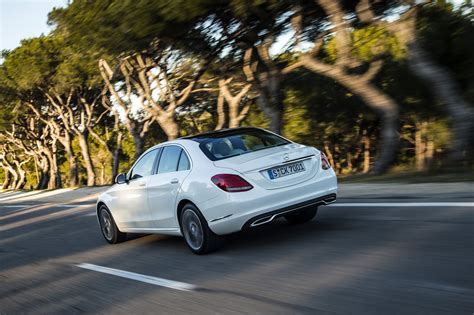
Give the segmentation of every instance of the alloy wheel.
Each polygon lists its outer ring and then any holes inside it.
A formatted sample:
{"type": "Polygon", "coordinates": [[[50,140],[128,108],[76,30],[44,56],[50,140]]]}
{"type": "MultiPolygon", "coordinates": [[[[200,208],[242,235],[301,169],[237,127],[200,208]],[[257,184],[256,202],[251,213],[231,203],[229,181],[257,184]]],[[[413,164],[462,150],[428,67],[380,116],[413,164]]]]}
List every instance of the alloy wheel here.
{"type": "Polygon", "coordinates": [[[202,246],[204,239],[203,230],[201,222],[198,216],[193,210],[186,209],[182,216],[182,227],[184,236],[188,244],[191,248],[195,250],[199,250],[202,246]]]}
{"type": "Polygon", "coordinates": [[[100,220],[100,224],[102,232],[105,238],[110,241],[113,237],[113,232],[112,221],[109,213],[104,209],[102,209],[99,216],[100,220]]]}

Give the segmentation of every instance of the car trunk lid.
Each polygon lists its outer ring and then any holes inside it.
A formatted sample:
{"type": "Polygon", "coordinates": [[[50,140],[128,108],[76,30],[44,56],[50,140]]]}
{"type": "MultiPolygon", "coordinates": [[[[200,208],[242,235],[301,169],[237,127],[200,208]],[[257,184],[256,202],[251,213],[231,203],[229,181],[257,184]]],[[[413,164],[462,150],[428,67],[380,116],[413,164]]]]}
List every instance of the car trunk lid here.
{"type": "Polygon", "coordinates": [[[316,175],[319,169],[319,165],[320,161],[319,152],[313,148],[298,144],[293,143],[282,146],[279,146],[256,151],[213,162],[216,167],[229,168],[234,170],[240,173],[254,184],[266,189],[276,189],[298,184],[316,175]],[[273,175],[270,175],[269,170],[278,168],[288,173],[288,170],[297,170],[299,171],[285,176],[272,179],[273,175]]]}

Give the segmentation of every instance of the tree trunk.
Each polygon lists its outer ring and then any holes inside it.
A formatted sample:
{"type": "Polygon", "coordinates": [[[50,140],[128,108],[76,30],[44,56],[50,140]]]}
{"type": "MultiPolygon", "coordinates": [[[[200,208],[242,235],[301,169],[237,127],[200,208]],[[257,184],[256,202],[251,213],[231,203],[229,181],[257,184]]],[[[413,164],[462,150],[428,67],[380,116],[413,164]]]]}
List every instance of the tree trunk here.
{"type": "Polygon", "coordinates": [[[69,164],[69,185],[70,187],[74,187],[78,186],[78,171],[77,158],[73,152],[67,152],[69,164]]]}
{"type": "Polygon", "coordinates": [[[349,173],[352,173],[353,169],[352,157],[353,159],[351,152],[348,152],[346,155],[347,164],[347,168],[349,173]]]}
{"type": "MultiPolygon", "coordinates": [[[[242,98],[235,98],[229,101],[228,100],[229,110],[229,127],[232,128],[236,128],[240,126],[241,122],[246,116],[250,108],[249,104],[244,105],[244,106],[240,112],[239,111],[240,103],[242,98]]],[[[280,126],[280,130],[281,132],[281,128],[280,126]]]]}
{"type": "Polygon", "coordinates": [[[416,123],[415,138],[415,161],[416,171],[420,171],[424,170],[425,166],[425,149],[424,145],[425,145],[422,135],[422,127],[420,123],[416,123]]]}
{"type": "Polygon", "coordinates": [[[16,190],[20,190],[24,188],[26,184],[26,171],[20,168],[18,170],[19,177],[15,187],[16,190]]]}
{"type": "Polygon", "coordinates": [[[435,150],[434,141],[430,140],[427,140],[426,147],[426,164],[428,168],[431,168],[432,166],[433,158],[435,150]]]}
{"type": "Polygon", "coordinates": [[[328,142],[324,142],[324,152],[329,160],[330,164],[334,167],[335,167],[334,160],[333,156],[328,144],[326,143],[328,142]]]}
{"type": "Polygon", "coordinates": [[[15,189],[17,182],[18,184],[19,176],[17,172],[16,172],[14,168],[9,165],[7,165],[8,170],[12,176],[12,179],[9,184],[6,188],[9,189],[15,189]]]}
{"type": "Polygon", "coordinates": [[[112,185],[115,181],[115,179],[118,174],[119,170],[120,156],[122,146],[121,145],[123,133],[120,130],[117,135],[117,141],[115,149],[113,152],[112,159],[112,185]]]}
{"type": "Polygon", "coordinates": [[[218,117],[217,118],[218,120],[216,125],[215,130],[219,130],[225,127],[225,120],[224,101],[224,97],[222,92],[219,92],[218,98],[217,101],[217,113],[218,117]]]}
{"type": "Polygon", "coordinates": [[[104,164],[100,164],[100,185],[104,185],[105,183],[105,166],[104,164]]]}
{"type": "Polygon", "coordinates": [[[69,183],[68,183],[70,187],[74,187],[78,186],[78,171],[77,158],[73,149],[70,136],[66,135],[66,139],[62,143],[65,149],[69,164],[69,175],[68,177],[69,183]]]}
{"type": "Polygon", "coordinates": [[[57,161],[56,153],[48,149],[47,149],[45,153],[46,158],[48,161],[47,166],[48,164],[48,170],[49,172],[48,181],[46,185],[47,189],[52,189],[61,188],[61,181],[59,169],[57,161]]]}
{"type": "Polygon", "coordinates": [[[158,123],[164,132],[167,136],[168,140],[172,140],[176,139],[179,135],[179,127],[174,118],[174,113],[170,114],[164,114],[158,117],[157,120],[158,123]]]}
{"type": "Polygon", "coordinates": [[[58,161],[57,147],[55,142],[53,140],[52,149],[52,169],[55,173],[51,175],[54,179],[54,187],[52,187],[56,189],[58,188],[62,188],[62,181],[61,174],[58,161]]]}
{"type": "Polygon", "coordinates": [[[219,129],[224,125],[225,121],[224,104],[224,100],[227,101],[229,110],[228,112],[229,116],[229,128],[235,128],[239,127],[241,122],[247,114],[250,108],[250,104],[246,104],[240,109],[240,104],[245,95],[247,94],[251,87],[251,84],[246,84],[233,96],[232,91],[228,88],[228,84],[233,80],[230,78],[226,80],[223,79],[219,80],[219,89],[218,106],[219,122],[218,126],[223,125],[219,129]]]}
{"type": "Polygon", "coordinates": [[[40,173],[41,171],[40,179],[38,183],[37,189],[41,190],[42,189],[47,189],[50,177],[50,166],[48,158],[44,155],[40,155],[40,173]]]}
{"type": "Polygon", "coordinates": [[[257,103],[265,115],[269,120],[269,129],[277,134],[281,134],[282,130],[283,122],[283,90],[281,87],[279,79],[275,78],[268,78],[258,84],[259,96],[257,99],[257,103]]]}
{"type": "Polygon", "coordinates": [[[35,171],[36,181],[37,181],[36,184],[39,185],[40,179],[38,168],[39,164],[38,156],[36,155],[33,156],[34,162],[35,171]]]}
{"type": "Polygon", "coordinates": [[[381,113],[380,132],[380,138],[378,146],[379,147],[377,157],[371,170],[372,173],[377,174],[381,174],[386,172],[392,164],[395,159],[399,144],[398,123],[398,113],[394,113],[390,111],[386,111],[381,113]]]}
{"type": "Polygon", "coordinates": [[[269,53],[270,46],[268,41],[264,41],[264,43],[252,48],[248,48],[244,55],[244,60],[243,71],[246,75],[249,82],[255,81],[255,85],[259,95],[256,102],[269,121],[269,129],[274,132],[280,134],[282,130],[284,105],[283,106],[284,93],[281,82],[284,75],[282,69],[275,65],[269,53]],[[257,57],[255,61],[252,57],[257,57]]]}
{"type": "Polygon", "coordinates": [[[349,76],[337,75],[337,81],[349,90],[360,97],[364,103],[374,110],[379,113],[380,119],[380,140],[379,140],[377,157],[373,166],[371,172],[375,174],[381,174],[387,171],[395,159],[399,144],[398,123],[398,108],[397,104],[393,99],[369,82],[365,82],[362,80],[355,80],[349,76]]]}
{"type": "Polygon", "coordinates": [[[77,135],[78,136],[79,144],[85,165],[87,174],[87,186],[92,187],[90,186],[94,186],[96,182],[95,177],[95,171],[93,163],[91,158],[88,141],[88,133],[89,132],[85,131],[77,135]]]}
{"type": "Polygon", "coordinates": [[[16,186],[19,180],[19,175],[15,172],[17,171],[13,171],[13,180],[10,184],[9,189],[16,189],[16,186]]]}
{"type": "Polygon", "coordinates": [[[228,99],[227,102],[228,102],[229,112],[229,128],[234,128],[239,127],[240,123],[239,116],[239,109],[240,99],[228,99]]]}
{"type": "Polygon", "coordinates": [[[473,113],[469,105],[464,99],[461,94],[460,89],[449,71],[431,60],[427,52],[425,52],[418,42],[414,41],[408,44],[409,60],[409,66],[416,75],[427,83],[427,86],[431,91],[445,106],[447,111],[453,122],[453,138],[451,142],[451,146],[450,159],[455,162],[459,162],[463,160],[464,156],[464,152],[468,151],[470,147],[470,138],[472,129],[473,113]]]}
{"type": "Polygon", "coordinates": [[[364,156],[363,165],[363,173],[368,173],[370,169],[370,137],[367,132],[367,130],[364,130],[363,135],[364,156]]]}
{"type": "Polygon", "coordinates": [[[3,166],[4,176],[4,180],[2,185],[2,189],[8,189],[12,181],[12,177],[11,174],[6,166],[3,166]]]}
{"type": "Polygon", "coordinates": [[[141,155],[144,151],[144,144],[145,146],[144,139],[139,135],[141,134],[133,133],[132,136],[134,140],[135,153],[134,154],[134,160],[137,160],[141,155]]]}

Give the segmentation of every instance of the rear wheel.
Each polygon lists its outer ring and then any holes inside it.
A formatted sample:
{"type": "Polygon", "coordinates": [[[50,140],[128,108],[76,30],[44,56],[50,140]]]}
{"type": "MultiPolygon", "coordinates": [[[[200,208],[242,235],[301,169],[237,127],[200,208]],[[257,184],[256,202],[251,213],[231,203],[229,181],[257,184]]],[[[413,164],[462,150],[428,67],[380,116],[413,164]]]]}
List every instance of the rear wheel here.
{"type": "Polygon", "coordinates": [[[206,254],[218,248],[221,244],[222,238],[211,231],[208,226],[206,221],[198,209],[192,204],[186,204],[181,212],[180,223],[181,230],[186,243],[190,250],[196,254],[206,254]]]}
{"type": "Polygon", "coordinates": [[[316,207],[312,207],[288,214],[284,216],[287,221],[292,224],[298,224],[310,221],[316,216],[318,208],[316,207]]]}
{"type": "Polygon", "coordinates": [[[102,234],[108,243],[112,244],[119,243],[125,241],[127,234],[120,232],[116,225],[110,212],[106,206],[102,205],[99,210],[98,213],[99,222],[102,234]]]}

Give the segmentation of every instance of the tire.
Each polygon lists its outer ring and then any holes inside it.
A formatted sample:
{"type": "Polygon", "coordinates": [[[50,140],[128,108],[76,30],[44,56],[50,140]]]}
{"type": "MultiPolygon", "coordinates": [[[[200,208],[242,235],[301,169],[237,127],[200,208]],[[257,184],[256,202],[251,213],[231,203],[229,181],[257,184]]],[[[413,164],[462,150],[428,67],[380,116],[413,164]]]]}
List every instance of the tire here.
{"type": "Polygon", "coordinates": [[[188,203],[183,208],[180,215],[180,226],[183,237],[189,249],[194,253],[200,255],[206,254],[219,248],[222,243],[222,238],[214,233],[210,230],[205,219],[199,210],[192,204],[188,203]]]}
{"type": "Polygon", "coordinates": [[[99,209],[98,214],[98,218],[101,231],[103,236],[108,243],[112,244],[116,244],[125,241],[128,234],[120,232],[110,212],[106,206],[102,205],[99,209]]]}
{"type": "Polygon", "coordinates": [[[316,216],[318,208],[317,207],[314,207],[305,209],[292,213],[288,214],[284,216],[287,221],[292,224],[299,224],[304,223],[310,221],[316,216]]]}

